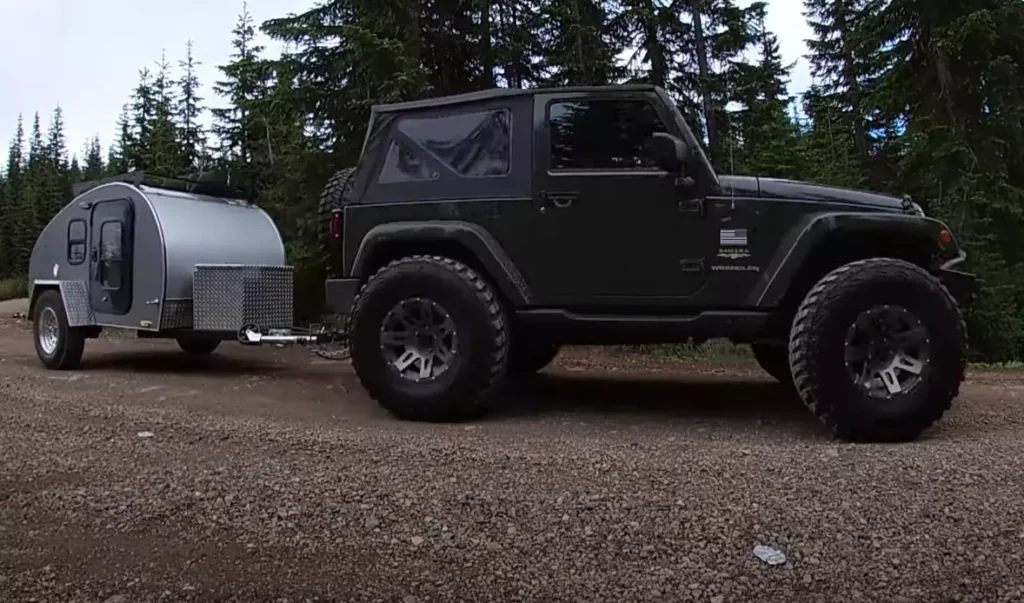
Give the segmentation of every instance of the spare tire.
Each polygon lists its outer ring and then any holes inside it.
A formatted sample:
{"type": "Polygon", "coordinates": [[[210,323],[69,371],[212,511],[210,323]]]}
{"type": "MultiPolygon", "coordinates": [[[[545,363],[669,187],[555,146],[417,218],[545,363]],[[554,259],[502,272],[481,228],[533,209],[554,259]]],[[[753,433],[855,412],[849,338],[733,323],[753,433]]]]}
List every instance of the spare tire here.
{"type": "Polygon", "coordinates": [[[324,262],[330,267],[333,246],[331,232],[331,217],[334,211],[341,208],[345,205],[349,193],[354,182],[355,166],[338,171],[330,178],[321,193],[318,209],[318,233],[319,245],[324,262]]]}

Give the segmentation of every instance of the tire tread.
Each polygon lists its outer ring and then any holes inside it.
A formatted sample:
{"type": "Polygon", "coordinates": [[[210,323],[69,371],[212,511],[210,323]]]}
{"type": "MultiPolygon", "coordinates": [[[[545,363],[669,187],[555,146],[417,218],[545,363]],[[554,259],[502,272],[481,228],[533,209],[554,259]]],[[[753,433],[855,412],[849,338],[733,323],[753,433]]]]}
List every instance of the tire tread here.
{"type": "Polygon", "coordinates": [[[967,331],[965,322],[955,299],[941,281],[924,269],[912,263],[894,258],[876,257],[850,262],[828,273],[807,294],[796,312],[790,334],[789,359],[794,385],[801,399],[808,408],[835,436],[848,441],[896,441],[910,439],[940,419],[958,395],[966,370],[967,331]],[[932,298],[945,305],[957,318],[956,330],[959,341],[959,360],[954,377],[937,381],[946,386],[941,390],[928,392],[932,402],[920,406],[910,425],[883,433],[863,431],[841,421],[835,402],[822,392],[822,380],[813,361],[813,348],[827,315],[827,310],[849,291],[866,282],[880,276],[890,279],[923,281],[932,289],[932,298]]]}

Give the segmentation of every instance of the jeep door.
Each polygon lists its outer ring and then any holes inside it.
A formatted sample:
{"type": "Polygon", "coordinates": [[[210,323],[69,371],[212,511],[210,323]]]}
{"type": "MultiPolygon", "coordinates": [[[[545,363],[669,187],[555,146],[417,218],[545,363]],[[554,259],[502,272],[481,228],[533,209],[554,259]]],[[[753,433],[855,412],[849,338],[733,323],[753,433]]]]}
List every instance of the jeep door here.
{"type": "Polygon", "coordinates": [[[660,130],[678,135],[673,117],[654,94],[642,91],[567,92],[536,95],[534,111],[539,124],[535,140],[534,204],[537,216],[534,238],[538,251],[531,281],[540,303],[579,305],[670,305],[695,294],[703,287],[707,276],[707,258],[713,249],[703,217],[703,202],[678,184],[675,176],[657,167],[645,151],[651,134],[660,130]]]}

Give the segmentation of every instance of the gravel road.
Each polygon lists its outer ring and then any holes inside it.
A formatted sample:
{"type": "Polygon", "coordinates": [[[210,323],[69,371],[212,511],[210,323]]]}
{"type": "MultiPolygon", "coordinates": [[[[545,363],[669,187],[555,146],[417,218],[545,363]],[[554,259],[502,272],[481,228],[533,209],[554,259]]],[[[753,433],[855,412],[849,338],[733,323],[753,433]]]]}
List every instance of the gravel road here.
{"type": "Polygon", "coordinates": [[[692,601],[712,603],[773,601],[1004,602],[1024,600],[1024,444],[1023,375],[1009,372],[974,372],[953,412],[920,443],[857,447],[830,441],[801,405],[754,369],[718,369],[586,352],[570,353],[544,375],[509,392],[499,413],[485,420],[463,425],[410,424],[393,420],[364,396],[347,364],[316,359],[302,349],[251,349],[229,344],[205,364],[184,358],[173,343],[113,338],[88,343],[84,369],[68,374],[39,369],[24,324],[0,324],[0,601],[128,603],[150,601],[592,602],[692,601]],[[789,559],[771,567],[751,554],[757,544],[776,545],[789,559]]]}

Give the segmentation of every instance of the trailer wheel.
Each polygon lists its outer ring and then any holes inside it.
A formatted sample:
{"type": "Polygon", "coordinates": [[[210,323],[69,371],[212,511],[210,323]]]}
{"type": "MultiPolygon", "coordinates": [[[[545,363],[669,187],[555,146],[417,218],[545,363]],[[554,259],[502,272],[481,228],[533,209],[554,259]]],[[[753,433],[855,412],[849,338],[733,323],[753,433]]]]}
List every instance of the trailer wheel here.
{"type": "Polygon", "coordinates": [[[450,258],[416,255],[392,261],[373,275],[357,296],[350,319],[350,352],[354,369],[371,398],[400,419],[433,422],[462,420],[483,414],[489,397],[504,374],[508,358],[509,338],[505,310],[489,284],[473,269],[450,258]]]}
{"type": "Polygon", "coordinates": [[[41,293],[36,302],[33,315],[33,330],[36,353],[46,368],[57,370],[67,370],[77,368],[83,355],[86,335],[82,328],[70,327],[62,297],[59,291],[51,289],[41,293]]]}
{"type": "Polygon", "coordinates": [[[214,352],[219,346],[221,341],[216,339],[198,338],[177,338],[176,340],[181,350],[191,355],[200,356],[208,355],[214,352]]]}
{"type": "Polygon", "coordinates": [[[795,386],[806,406],[839,438],[853,442],[914,440],[945,413],[958,393],[965,372],[966,328],[955,300],[938,279],[920,267],[906,261],[886,258],[872,258],[847,264],[829,273],[808,293],[797,312],[791,332],[789,351],[795,386]]]}

